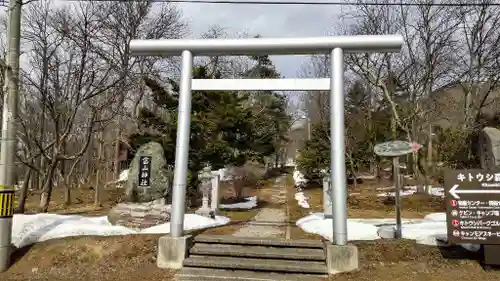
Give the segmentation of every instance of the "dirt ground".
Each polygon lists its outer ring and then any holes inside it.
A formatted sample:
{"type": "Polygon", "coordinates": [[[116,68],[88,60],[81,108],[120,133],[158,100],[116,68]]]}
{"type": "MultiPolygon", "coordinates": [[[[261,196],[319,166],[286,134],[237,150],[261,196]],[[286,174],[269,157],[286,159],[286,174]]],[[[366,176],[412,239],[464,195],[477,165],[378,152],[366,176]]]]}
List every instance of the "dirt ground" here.
{"type": "Polygon", "coordinates": [[[479,253],[471,253],[460,247],[455,247],[441,248],[430,246],[416,244],[415,242],[407,240],[377,240],[379,241],[361,242],[353,243],[358,246],[360,257],[360,269],[354,272],[330,277],[329,280],[342,281],[414,281],[460,281],[472,280],[479,281],[500,280],[500,270],[496,269],[492,270],[484,270],[479,261],[480,257],[479,253]]]}
{"type": "MultiPolygon", "coordinates": [[[[171,281],[175,272],[157,268],[155,263],[157,235],[133,235],[116,237],[81,237],[51,240],[17,250],[13,257],[14,263],[8,271],[0,274],[0,280],[5,281],[23,280],[44,281],[94,280],[113,281],[139,280],[144,281],[171,281]]],[[[478,254],[468,252],[459,247],[440,248],[416,244],[408,240],[380,240],[356,242],[360,255],[360,269],[351,273],[334,276],[328,280],[349,281],[389,281],[421,281],[500,280],[500,270],[485,270],[481,267],[478,254]]],[[[379,218],[395,217],[394,206],[392,200],[385,200],[376,196],[376,188],[390,186],[390,182],[366,181],[355,188],[350,185],[349,190],[353,195],[348,198],[348,213],[350,217],[379,218]]],[[[110,189],[105,192],[102,207],[93,207],[93,189],[81,189],[73,192],[74,204],[69,207],[63,205],[63,192],[55,190],[49,211],[55,213],[90,215],[104,215],[114,205],[121,200],[122,190],[110,189]]],[[[321,187],[304,190],[311,206],[309,210],[300,208],[294,198],[295,190],[290,176],[288,180],[288,212],[292,239],[323,239],[319,236],[305,233],[294,224],[296,220],[322,208],[321,187]]],[[[416,195],[402,199],[403,218],[420,218],[431,212],[444,211],[442,199],[424,195],[416,195]]],[[[231,234],[254,216],[259,209],[225,211],[221,215],[230,217],[233,221],[227,226],[205,230],[204,233],[221,234],[231,234]]],[[[269,196],[269,182],[258,188],[247,188],[244,192],[245,196],[257,195],[259,199],[259,207],[274,204],[269,196]]],[[[28,199],[28,210],[33,212],[38,204],[39,196],[33,192],[28,199]]],[[[222,193],[225,198],[229,197],[230,191],[226,188],[222,193]]]]}

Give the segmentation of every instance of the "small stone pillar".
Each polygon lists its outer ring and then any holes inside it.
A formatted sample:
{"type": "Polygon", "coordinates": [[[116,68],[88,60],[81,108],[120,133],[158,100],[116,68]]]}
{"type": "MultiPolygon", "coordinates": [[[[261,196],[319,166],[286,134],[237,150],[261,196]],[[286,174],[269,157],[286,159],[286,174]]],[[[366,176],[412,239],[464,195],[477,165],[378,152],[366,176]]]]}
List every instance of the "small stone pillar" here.
{"type": "Polygon", "coordinates": [[[218,215],[219,213],[219,187],[220,179],[220,175],[217,171],[217,173],[214,173],[211,182],[212,182],[211,187],[211,209],[214,213],[214,215],[218,215]]]}
{"type": "Polygon", "coordinates": [[[327,218],[332,218],[332,206],[330,194],[331,192],[331,180],[329,175],[328,174],[324,174],[323,179],[323,203],[324,217],[327,218]]]}

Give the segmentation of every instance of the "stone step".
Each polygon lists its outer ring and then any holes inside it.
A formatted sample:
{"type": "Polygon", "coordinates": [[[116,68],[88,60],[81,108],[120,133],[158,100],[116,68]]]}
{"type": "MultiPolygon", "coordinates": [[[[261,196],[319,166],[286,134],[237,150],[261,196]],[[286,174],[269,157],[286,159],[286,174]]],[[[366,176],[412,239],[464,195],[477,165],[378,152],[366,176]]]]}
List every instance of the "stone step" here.
{"type": "Polygon", "coordinates": [[[183,265],[187,267],[215,268],[220,269],[234,269],[238,270],[261,271],[283,272],[296,273],[321,274],[328,274],[326,262],[312,261],[302,261],[263,259],[242,258],[236,257],[206,256],[192,255],[185,259],[183,265]]]}
{"type": "Polygon", "coordinates": [[[277,273],[269,272],[258,272],[239,270],[211,269],[199,268],[192,268],[186,267],[177,273],[175,277],[177,281],[320,281],[327,277],[327,275],[309,274],[277,273]]]}
{"type": "Polygon", "coordinates": [[[291,222],[276,222],[258,221],[249,221],[245,224],[248,225],[253,225],[260,226],[258,225],[265,226],[280,226],[295,225],[295,223],[291,222]]]}
{"type": "Polygon", "coordinates": [[[220,244],[250,245],[257,246],[289,247],[298,248],[307,248],[324,249],[324,243],[320,241],[316,240],[292,240],[273,238],[274,239],[268,238],[263,239],[255,237],[239,237],[223,235],[197,235],[194,239],[195,242],[205,243],[220,244]]]}
{"type": "Polygon", "coordinates": [[[190,254],[200,255],[221,256],[243,257],[260,258],[296,260],[326,261],[325,251],[323,249],[299,248],[270,247],[262,246],[246,246],[226,244],[214,244],[196,243],[190,250],[190,254]]]}

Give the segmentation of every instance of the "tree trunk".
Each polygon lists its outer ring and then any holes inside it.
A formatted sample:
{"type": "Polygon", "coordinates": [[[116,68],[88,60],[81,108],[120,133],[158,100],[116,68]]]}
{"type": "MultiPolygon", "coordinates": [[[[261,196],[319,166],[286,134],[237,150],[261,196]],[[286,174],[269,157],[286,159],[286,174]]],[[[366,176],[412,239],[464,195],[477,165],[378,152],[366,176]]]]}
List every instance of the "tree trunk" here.
{"type": "MultiPolygon", "coordinates": [[[[43,188],[43,184],[45,179],[44,175],[43,175],[40,173],[38,177],[39,177],[38,182],[37,190],[41,190],[43,188]]],[[[41,156],[40,159],[40,171],[45,171],[46,161],[45,162],[45,157],[41,156]]]]}
{"type": "MultiPolygon", "coordinates": [[[[397,136],[397,124],[395,115],[393,114],[391,118],[391,135],[393,140],[396,140],[397,136]]],[[[393,181],[395,180],[393,176],[395,175],[396,167],[394,166],[394,162],[391,163],[392,168],[392,172],[390,177],[391,181],[393,181]]]]}
{"type": "MultiPolygon", "coordinates": [[[[30,181],[30,188],[33,190],[38,190],[39,188],[40,178],[42,176],[37,173],[33,175],[30,175],[31,180],[30,181]]],[[[40,167],[40,160],[41,156],[39,157],[37,157],[33,162],[33,163],[35,166],[36,167],[40,167]]],[[[29,168],[30,170],[32,169],[30,168],[29,168]]]]}
{"type": "Polygon", "coordinates": [[[65,180],[65,199],[64,197],[65,205],[67,206],[71,205],[71,184],[69,182],[65,180]]]}
{"type": "MultiPolygon", "coordinates": [[[[73,182],[70,178],[71,175],[68,174],[63,177],[64,183],[65,193],[64,200],[64,204],[67,206],[71,205],[71,189],[73,185],[72,182],[73,182]]],[[[78,160],[73,160],[76,161],[78,160]]],[[[71,171],[70,172],[71,174],[71,171]]]]}
{"type": "MultiPolygon", "coordinates": [[[[369,105],[367,115],[367,124],[368,130],[369,142],[368,146],[370,151],[373,151],[375,145],[374,141],[373,124],[372,112],[373,104],[373,93],[374,92],[370,91],[369,96],[369,105]]],[[[369,160],[369,169],[371,174],[374,175],[378,176],[377,171],[374,170],[377,169],[376,161],[376,157],[374,153],[373,155],[369,160]]]]}
{"type": "Polygon", "coordinates": [[[89,145],[89,147],[85,154],[85,161],[81,161],[83,162],[84,171],[83,176],[84,181],[88,181],[92,176],[92,171],[93,151],[93,145],[92,140],[91,138],[89,145]]]}
{"type": "Polygon", "coordinates": [[[432,142],[433,134],[432,125],[430,122],[429,126],[428,131],[429,129],[429,138],[427,150],[427,165],[429,174],[431,174],[432,175],[434,170],[433,155],[433,140],[432,142]]]}
{"type": "MultiPolygon", "coordinates": [[[[30,169],[28,167],[26,172],[25,172],[23,184],[20,191],[21,191],[18,205],[15,212],[18,213],[24,213],[25,211],[25,206],[28,193],[28,187],[30,186],[30,182],[31,174],[34,172],[30,169]]],[[[34,176],[33,179],[38,177],[34,176]]]]}
{"type": "Polygon", "coordinates": [[[119,162],[120,154],[121,132],[119,118],[117,115],[117,119],[116,123],[117,129],[115,141],[114,161],[114,175],[113,180],[116,181],[119,179],[120,171],[120,160],[119,162]]]}
{"type": "Polygon", "coordinates": [[[95,183],[95,190],[94,205],[100,207],[101,205],[101,195],[102,185],[101,187],[102,182],[100,178],[102,174],[101,170],[103,169],[103,165],[102,165],[104,161],[103,157],[104,147],[103,133],[102,130],[99,134],[98,141],[99,142],[98,147],[98,155],[97,159],[98,159],[96,174],[95,183]]]}
{"type": "Polygon", "coordinates": [[[49,170],[46,176],[43,187],[40,199],[39,211],[45,213],[48,211],[48,207],[51,199],[51,197],[53,186],[54,175],[57,168],[58,161],[57,160],[53,160],[49,168],[49,170]]]}
{"type": "MultiPolygon", "coordinates": [[[[29,182],[29,190],[38,190],[38,181],[39,177],[37,172],[36,171],[32,171],[34,174],[35,175],[30,175],[31,180],[29,182]]],[[[29,170],[31,171],[31,169],[29,170]]]]}

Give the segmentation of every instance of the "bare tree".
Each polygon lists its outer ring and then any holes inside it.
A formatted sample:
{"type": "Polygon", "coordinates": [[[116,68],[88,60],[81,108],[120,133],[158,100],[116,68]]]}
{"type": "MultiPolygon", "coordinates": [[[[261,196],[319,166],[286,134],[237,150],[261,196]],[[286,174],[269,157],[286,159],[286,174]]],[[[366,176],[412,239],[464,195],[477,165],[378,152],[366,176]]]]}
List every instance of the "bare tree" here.
{"type": "Polygon", "coordinates": [[[73,3],[55,7],[51,1],[39,1],[30,5],[24,19],[23,47],[30,66],[23,69],[24,92],[20,117],[20,137],[23,149],[18,156],[34,175],[32,179],[38,180],[39,176],[43,187],[40,205],[42,212],[47,210],[53,187],[61,183],[66,189],[66,204],[71,202],[70,190],[72,186],[90,182],[90,177],[95,176],[95,203],[99,206],[103,180],[107,180],[107,164],[113,163],[102,159],[115,159],[114,164],[118,164],[116,152],[111,152],[114,142],[118,144],[128,130],[122,125],[134,122],[121,122],[134,117],[145,92],[141,77],[145,75],[161,75],[165,70],[172,73],[171,60],[150,58],[130,58],[128,49],[130,40],[138,38],[177,38],[186,35],[186,26],[178,9],[169,3],[156,3],[152,1],[130,2],[107,2],[73,3]],[[96,156],[93,149],[97,145],[98,150],[96,156]],[[118,129],[118,134],[109,133],[118,129]]]}
{"type": "Polygon", "coordinates": [[[33,7],[32,11],[35,16],[28,18],[29,25],[28,37],[31,41],[31,55],[32,67],[24,76],[28,90],[36,97],[40,98],[40,106],[45,114],[42,118],[46,126],[43,134],[28,140],[35,146],[47,163],[46,167],[29,166],[43,173],[44,178],[40,206],[41,211],[47,211],[56,175],[61,162],[70,161],[77,161],[87,149],[96,124],[102,121],[97,118],[96,113],[108,105],[109,101],[98,103],[97,98],[109,89],[117,84],[119,80],[113,73],[113,66],[102,60],[93,51],[98,43],[94,37],[101,24],[95,17],[99,10],[95,4],[80,4],[55,10],[49,4],[41,2],[37,8],[33,7]],[[29,36],[43,36],[44,33],[48,35],[41,43],[29,36]],[[70,147],[67,142],[72,142],[70,147]]]}
{"type": "Polygon", "coordinates": [[[463,128],[469,130],[474,130],[482,113],[484,108],[490,108],[489,112],[499,110],[499,105],[496,101],[499,97],[491,95],[498,89],[500,78],[500,66],[498,44],[500,41],[500,8],[496,6],[490,5],[494,1],[485,1],[485,5],[477,6],[464,6],[456,10],[456,17],[460,27],[459,32],[457,36],[461,43],[459,48],[457,79],[461,81],[461,85],[465,96],[463,98],[458,97],[458,101],[463,104],[463,128]]]}
{"type": "MultiPolygon", "coordinates": [[[[344,32],[352,34],[389,34],[398,32],[402,30],[405,41],[405,45],[401,54],[396,55],[386,54],[358,55],[350,55],[349,59],[352,66],[351,70],[375,87],[381,95],[376,99],[385,100],[392,112],[392,130],[394,139],[398,129],[404,132],[408,141],[421,141],[428,138],[420,133],[426,131],[429,126],[427,122],[430,108],[426,107],[427,101],[433,91],[450,81],[450,70],[454,68],[455,40],[457,22],[449,18],[454,12],[446,7],[432,6],[418,6],[414,7],[402,6],[396,8],[385,6],[362,6],[354,13],[361,19],[346,28],[344,32]]],[[[418,175],[417,162],[417,153],[410,160],[410,169],[418,175]]]]}

